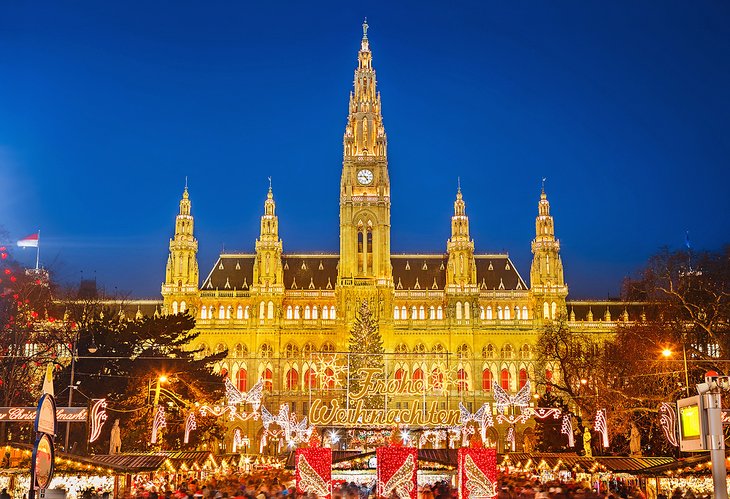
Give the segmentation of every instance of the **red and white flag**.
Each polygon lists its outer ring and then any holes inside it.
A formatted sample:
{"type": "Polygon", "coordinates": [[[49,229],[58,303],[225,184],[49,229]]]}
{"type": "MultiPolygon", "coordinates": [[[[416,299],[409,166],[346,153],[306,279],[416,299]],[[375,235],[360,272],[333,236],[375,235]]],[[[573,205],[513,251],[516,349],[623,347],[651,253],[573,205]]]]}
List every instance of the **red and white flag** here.
{"type": "Polygon", "coordinates": [[[39,234],[35,233],[27,236],[16,243],[20,247],[38,247],[39,241],[39,234]]]}

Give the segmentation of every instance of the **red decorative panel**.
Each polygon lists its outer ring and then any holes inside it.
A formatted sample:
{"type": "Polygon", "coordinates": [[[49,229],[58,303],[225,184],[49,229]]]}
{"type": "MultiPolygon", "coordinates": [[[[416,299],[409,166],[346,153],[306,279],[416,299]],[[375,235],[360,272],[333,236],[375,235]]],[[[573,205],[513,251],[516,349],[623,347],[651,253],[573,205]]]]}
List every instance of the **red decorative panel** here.
{"type": "Polygon", "coordinates": [[[297,492],[303,494],[308,494],[312,493],[321,498],[330,499],[332,490],[331,470],[332,466],[332,450],[329,448],[311,447],[313,448],[301,448],[296,450],[295,458],[296,478],[296,484],[297,492]]]}
{"type": "Polygon", "coordinates": [[[377,460],[377,487],[378,497],[390,497],[394,492],[398,498],[406,498],[417,499],[418,495],[417,480],[418,458],[417,449],[410,447],[381,447],[376,450],[377,460]]]}
{"type": "Polygon", "coordinates": [[[497,494],[496,485],[497,476],[496,459],[496,450],[493,448],[459,448],[458,453],[459,499],[491,498],[497,494]]]}

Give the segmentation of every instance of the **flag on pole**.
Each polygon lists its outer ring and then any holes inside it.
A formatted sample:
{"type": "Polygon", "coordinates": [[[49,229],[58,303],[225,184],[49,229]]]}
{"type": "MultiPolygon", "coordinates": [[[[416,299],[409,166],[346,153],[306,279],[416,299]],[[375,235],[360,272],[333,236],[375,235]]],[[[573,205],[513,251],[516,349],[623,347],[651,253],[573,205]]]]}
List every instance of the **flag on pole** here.
{"type": "Polygon", "coordinates": [[[33,247],[37,248],[39,244],[39,234],[35,233],[27,236],[17,242],[17,246],[22,247],[33,247]]]}

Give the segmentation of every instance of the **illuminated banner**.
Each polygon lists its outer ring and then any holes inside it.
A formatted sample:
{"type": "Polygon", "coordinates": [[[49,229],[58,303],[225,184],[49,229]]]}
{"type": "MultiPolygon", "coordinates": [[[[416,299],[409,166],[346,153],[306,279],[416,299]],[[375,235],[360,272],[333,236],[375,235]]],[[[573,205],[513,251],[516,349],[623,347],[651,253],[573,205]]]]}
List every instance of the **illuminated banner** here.
{"type": "Polygon", "coordinates": [[[496,482],[497,478],[496,459],[496,449],[492,448],[459,448],[458,455],[459,499],[476,498],[491,498],[496,495],[496,482]]]}
{"type": "Polygon", "coordinates": [[[296,470],[296,484],[297,492],[301,494],[313,494],[320,498],[324,498],[328,499],[331,497],[332,483],[331,478],[332,456],[332,451],[330,448],[310,447],[312,448],[301,448],[296,450],[295,458],[296,470]]]}
{"type": "MultiPolygon", "coordinates": [[[[33,407],[0,407],[0,422],[4,421],[13,422],[31,422],[35,421],[36,417],[37,408],[33,407]]],[[[56,414],[58,422],[85,423],[87,419],[88,411],[87,407],[56,407],[56,414]]]]}
{"type": "Polygon", "coordinates": [[[416,400],[412,401],[409,407],[401,409],[393,409],[389,406],[387,411],[380,409],[366,409],[364,399],[373,395],[422,397],[425,392],[424,380],[383,380],[383,370],[369,368],[358,371],[360,377],[364,380],[358,393],[348,392],[350,408],[341,407],[338,399],[333,399],[327,404],[320,399],[313,400],[309,412],[309,422],[316,426],[385,426],[390,427],[401,424],[415,426],[434,426],[441,427],[458,425],[461,415],[458,410],[448,410],[440,409],[440,401],[432,401],[424,411],[423,403],[416,400]]]}
{"type": "Polygon", "coordinates": [[[381,447],[376,449],[377,463],[377,485],[378,497],[391,497],[394,493],[397,498],[409,498],[414,499],[418,498],[417,478],[418,460],[416,448],[408,447],[381,447]]]}

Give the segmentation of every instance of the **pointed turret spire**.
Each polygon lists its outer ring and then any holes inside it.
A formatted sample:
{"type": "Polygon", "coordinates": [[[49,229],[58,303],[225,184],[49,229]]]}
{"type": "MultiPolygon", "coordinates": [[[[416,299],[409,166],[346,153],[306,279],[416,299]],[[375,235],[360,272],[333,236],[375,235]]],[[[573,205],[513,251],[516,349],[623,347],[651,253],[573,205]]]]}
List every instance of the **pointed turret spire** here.
{"type": "Polygon", "coordinates": [[[188,183],[186,176],[184,189],[179,204],[179,212],[176,217],[174,237],[170,240],[165,282],[162,286],[162,292],[165,304],[164,309],[176,313],[186,308],[194,308],[195,295],[198,290],[199,272],[197,258],[198,242],[194,236],[194,218],[191,213],[191,202],[188,190],[188,183]]]}
{"type": "Polygon", "coordinates": [[[260,229],[260,235],[256,242],[256,255],[254,269],[254,284],[262,289],[282,288],[283,280],[281,257],[283,246],[278,234],[278,218],[275,213],[275,203],[271,180],[269,176],[269,186],[264,206],[264,213],[261,218],[260,229]]]}
{"type": "Polygon", "coordinates": [[[460,178],[457,178],[457,188],[456,199],[454,203],[454,215],[452,216],[451,231],[451,237],[447,243],[447,251],[449,255],[449,271],[447,275],[447,284],[454,284],[460,287],[469,284],[474,284],[476,281],[476,270],[473,257],[474,249],[474,242],[470,239],[469,226],[469,221],[465,211],[465,204],[461,190],[460,183],[460,178]]]}
{"type": "Polygon", "coordinates": [[[555,237],[554,220],[550,213],[550,205],[544,187],[545,179],[543,179],[536,221],[536,235],[532,243],[533,258],[530,275],[531,281],[531,290],[536,299],[535,308],[535,316],[545,319],[555,319],[557,315],[565,313],[565,300],[568,291],[564,281],[564,276],[562,262],[560,255],[560,242],[555,237]]]}

